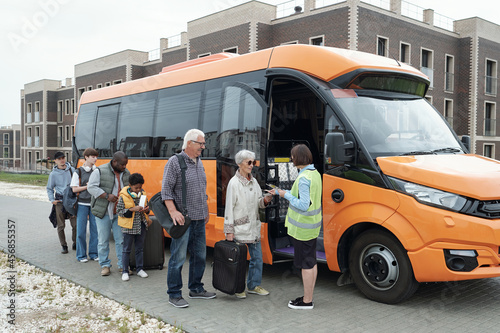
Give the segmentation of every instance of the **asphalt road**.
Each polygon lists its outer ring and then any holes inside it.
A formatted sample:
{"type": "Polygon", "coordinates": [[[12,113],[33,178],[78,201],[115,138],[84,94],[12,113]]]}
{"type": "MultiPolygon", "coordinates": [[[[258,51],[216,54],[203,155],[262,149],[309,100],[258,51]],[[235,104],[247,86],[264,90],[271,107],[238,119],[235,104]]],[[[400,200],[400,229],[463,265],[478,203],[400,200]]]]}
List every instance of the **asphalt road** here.
{"type": "MultiPolygon", "coordinates": [[[[421,284],[415,295],[407,301],[397,305],[380,304],[367,299],[352,285],[338,287],[336,282],[340,274],[329,271],[326,265],[320,265],[314,300],[315,308],[310,311],[291,310],[287,306],[287,301],[303,294],[301,280],[293,274],[289,262],[264,266],[262,286],[271,292],[268,296],[248,295],[247,299],[239,299],[219,292],[214,300],[189,299],[187,285],[188,264],[183,268],[184,286],[183,293],[190,306],[184,309],[173,308],[168,302],[166,291],[166,280],[169,251],[167,241],[165,266],[164,270],[148,270],[149,278],[142,279],[133,274],[129,282],[122,282],[117,268],[113,245],[111,246],[112,274],[107,277],[100,277],[100,268],[97,262],[80,263],[76,261],[74,250],[65,255],[61,254],[56,231],[47,219],[52,205],[48,202],[43,202],[0,195],[0,249],[7,250],[7,236],[9,226],[15,225],[15,249],[17,257],[43,269],[54,273],[108,297],[136,308],[190,332],[500,332],[500,278],[457,282],[421,284]]],[[[212,249],[209,249],[204,281],[207,290],[214,291],[211,282],[212,249]]],[[[2,306],[6,306],[7,296],[0,293],[2,306]]],[[[66,228],[66,238],[70,239],[70,224],[66,228]]]]}

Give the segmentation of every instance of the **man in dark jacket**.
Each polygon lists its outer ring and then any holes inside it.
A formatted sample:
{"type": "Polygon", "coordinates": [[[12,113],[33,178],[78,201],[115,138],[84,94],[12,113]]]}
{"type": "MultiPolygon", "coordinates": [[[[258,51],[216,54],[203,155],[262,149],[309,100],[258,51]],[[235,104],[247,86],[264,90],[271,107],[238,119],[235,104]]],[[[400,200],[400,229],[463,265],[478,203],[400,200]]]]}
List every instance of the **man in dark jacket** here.
{"type": "MultiPolygon", "coordinates": [[[[54,154],[55,165],[49,176],[47,185],[46,187],[49,200],[54,205],[57,221],[57,230],[60,243],[62,247],[61,253],[66,254],[68,253],[68,248],[65,236],[65,220],[69,215],[63,208],[62,200],[64,191],[71,181],[72,175],[74,170],[68,162],[66,162],[66,158],[63,152],[59,151],[54,154]]],[[[73,250],[76,250],[76,216],[71,216],[69,217],[72,229],[73,250]]]]}

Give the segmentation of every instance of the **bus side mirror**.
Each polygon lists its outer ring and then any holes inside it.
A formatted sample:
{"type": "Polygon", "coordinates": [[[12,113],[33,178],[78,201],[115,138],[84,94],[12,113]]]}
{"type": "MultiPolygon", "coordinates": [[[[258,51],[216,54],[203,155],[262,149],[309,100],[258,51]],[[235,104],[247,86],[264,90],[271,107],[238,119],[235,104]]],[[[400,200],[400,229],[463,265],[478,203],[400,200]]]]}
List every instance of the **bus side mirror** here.
{"type": "Polygon", "coordinates": [[[352,160],[353,155],[349,154],[347,150],[354,148],[354,143],[351,141],[346,142],[343,133],[337,132],[327,133],[325,140],[325,162],[328,164],[339,165],[343,164],[352,160]]]}
{"type": "Polygon", "coordinates": [[[467,150],[467,152],[470,152],[470,145],[471,139],[470,141],[470,136],[467,135],[463,135],[461,139],[462,144],[464,145],[467,150]]]}

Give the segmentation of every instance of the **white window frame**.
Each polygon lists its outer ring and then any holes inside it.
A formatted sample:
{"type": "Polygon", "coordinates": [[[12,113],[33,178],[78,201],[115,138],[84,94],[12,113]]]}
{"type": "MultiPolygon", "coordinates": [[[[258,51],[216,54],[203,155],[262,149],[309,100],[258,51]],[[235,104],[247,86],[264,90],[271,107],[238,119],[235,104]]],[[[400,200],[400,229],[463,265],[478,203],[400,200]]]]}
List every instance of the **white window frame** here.
{"type": "Polygon", "coordinates": [[[484,121],[483,130],[483,135],[486,136],[490,137],[492,136],[496,136],[496,122],[497,116],[496,118],[497,108],[497,103],[495,102],[489,101],[485,101],[484,104],[484,110],[483,117],[484,121]],[[492,133],[490,135],[486,135],[486,123],[487,117],[486,119],[486,113],[487,105],[491,105],[492,107],[492,111],[491,118],[487,118],[489,119],[494,120],[493,123],[492,130],[491,128],[492,133]]]}
{"type": "Polygon", "coordinates": [[[279,44],[281,45],[294,45],[299,44],[299,41],[297,40],[293,40],[295,41],[290,41],[279,44]]]}
{"type": "Polygon", "coordinates": [[[384,36],[378,35],[377,36],[376,43],[375,54],[380,55],[386,57],[389,57],[389,38],[384,36]],[[382,55],[379,52],[379,47],[380,43],[378,42],[382,39],[385,40],[385,47],[382,55]]]}
{"type": "Polygon", "coordinates": [[[213,53],[209,52],[207,53],[200,54],[196,57],[198,58],[201,58],[209,56],[213,53]]]}
{"type": "Polygon", "coordinates": [[[238,46],[234,46],[232,47],[231,47],[223,49],[223,52],[227,52],[232,53],[239,54],[239,50],[238,46]],[[228,52],[231,50],[236,50],[236,52],[228,52]]]}
{"type": "Polygon", "coordinates": [[[485,95],[491,96],[495,96],[497,95],[498,83],[498,62],[495,60],[490,58],[486,58],[485,61],[485,88],[484,86],[485,95]],[[488,62],[492,62],[494,65],[494,70],[491,77],[492,78],[494,87],[492,92],[488,92],[487,89],[487,81],[489,76],[488,75],[487,71],[488,65],[487,67],[488,62]]]}
{"type": "Polygon", "coordinates": [[[309,38],[309,44],[311,45],[315,45],[311,42],[313,42],[313,40],[320,39],[321,37],[322,42],[320,46],[324,46],[325,44],[325,35],[317,35],[319,36],[314,36],[309,38]]]}
{"type": "Polygon", "coordinates": [[[411,44],[404,42],[400,41],[399,52],[399,60],[404,63],[411,65],[411,44]],[[401,49],[402,45],[404,45],[408,47],[407,62],[404,62],[401,57],[401,49]]]}
{"type": "Polygon", "coordinates": [[[493,158],[494,160],[495,156],[495,144],[489,143],[484,143],[483,145],[483,149],[482,153],[484,157],[493,158]],[[491,148],[491,156],[486,156],[485,154],[485,150],[486,146],[492,147],[491,148]]]}
{"type": "Polygon", "coordinates": [[[10,143],[10,134],[8,133],[4,133],[3,138],[3,145],[9,145],[10,143]]]}
{"type": "Polygon", "coordinates": [[[448,122],[451,128],[452,127],[453,129],[454,108],[454,101],[453,99],[445,98],[443,104],[443,116],[448,122]],[[446,113],[447,109],[447,102],[451,103],[450,114],[447,115],[446,113]],[[451,124],[448,120],[448,118],[451,118],[451,124]]]}
{"type": "Polygon", "coordinates": [[[454,84],[455,64],[455,56],[449,54],[445,54],[445,58],[444,79],[444,91],[449,93],[453,93],[454,91],[454,84]],[[447,89],[447,84],[446,86],[447,79],[447,75],[448,73],[452,74],[451,77],[451,89],[447,89]],[[449,69],[447,68],[448,60],[450,57],[452,62],[452,67],[451,72],[446,71],[449,69]]]}

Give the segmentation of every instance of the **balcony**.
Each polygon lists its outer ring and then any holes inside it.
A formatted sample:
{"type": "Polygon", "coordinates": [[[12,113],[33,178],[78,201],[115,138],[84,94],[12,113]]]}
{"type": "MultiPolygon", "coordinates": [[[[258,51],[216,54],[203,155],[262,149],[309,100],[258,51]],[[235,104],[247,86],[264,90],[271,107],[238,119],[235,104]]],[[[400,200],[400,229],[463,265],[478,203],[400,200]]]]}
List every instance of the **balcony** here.
{"type": "Polygon", "coordinates": [[[63,147],[63,138],[62,136],[58,136],[57,139],[57,147],[63,147]]]}
{"type": "Polygon", "coordinates": [[[495,95],[496,97],[497,91],[497,78],[492,76],[486,76],[485,89],[485,93],[489,95],[495,95]]]}
{"type": "Polygon", "coordinates": [[[429,77],[430,83],[429,88],[430,88],[434,87],[433,82],[433,68],[423,67],[422,68],[421,66],[420,71],[424,74],[429,77]]]}
{"type": "Polygon", "coordinates": [[[39,137],[35,137],[35,146],[36,148],[40,147],[40,139],[39,137]]]}
{"type": "Polygon", "coordinates": [[[488,118],[484,120],[484,136],[496,136],[496,119],[488,119],[488,118]]]}
{"type": "Polygon", "coordinates": [[[26,116],[26,123],[31,123],[32,121],[32,115],[31,113],[27,113],[26,116]]]}
{"type": "Polygon", "coordinates": [[[35,120],[33,121],[37,122],[40,122],[40,112],[35,112],[35,118],[34,116],[35,120]]]}
{"type": "Polygon", "coordinates": [[[31,148],[32,146],[32,139],[31,137],[27,137],[27,147],[31,148]]]}

